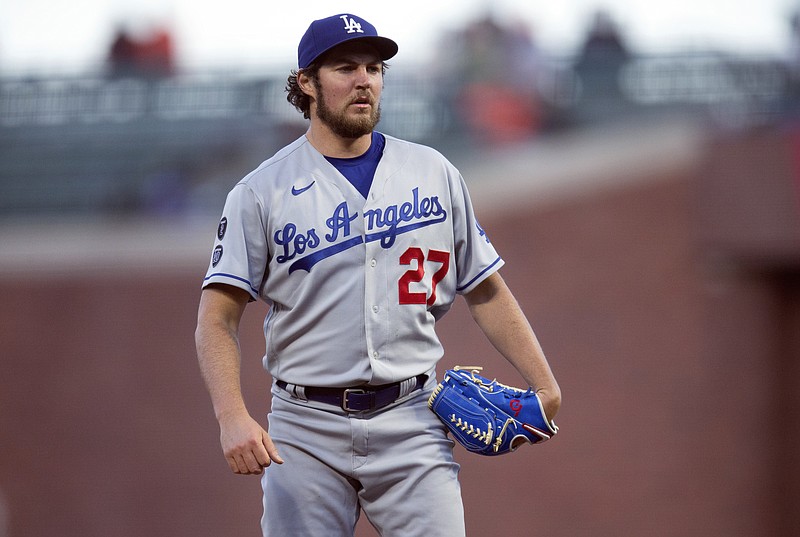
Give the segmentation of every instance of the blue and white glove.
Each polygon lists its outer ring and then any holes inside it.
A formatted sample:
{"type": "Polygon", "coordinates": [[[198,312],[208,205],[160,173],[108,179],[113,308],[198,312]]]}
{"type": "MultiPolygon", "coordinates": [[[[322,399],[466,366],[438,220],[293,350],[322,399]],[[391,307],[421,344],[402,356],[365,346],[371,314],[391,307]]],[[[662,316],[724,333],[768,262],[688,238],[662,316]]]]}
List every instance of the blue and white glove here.
{"type": "Polygon", "coordinates": [[[486,378],[478,374],[480,367],[457,367],[446,371],[442,380],[429,398],[428,406],[446,425],[456,440],[468,450],[479,454],[493,456],[512,452],[524,443],[535,444],[548,440],[558,432],[558,428],[552,420],[547,420],[539,397],[530,388],[524,391],[486,378]]]}

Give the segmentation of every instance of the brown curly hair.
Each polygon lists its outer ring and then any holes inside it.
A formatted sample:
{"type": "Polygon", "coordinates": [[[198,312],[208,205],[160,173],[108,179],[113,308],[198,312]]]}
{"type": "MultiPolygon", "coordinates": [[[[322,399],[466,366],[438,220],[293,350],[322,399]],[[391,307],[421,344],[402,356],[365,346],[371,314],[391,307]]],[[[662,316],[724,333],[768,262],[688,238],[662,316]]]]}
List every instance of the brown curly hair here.
{"type": "Polygon", "coordinates": [[[287,101],[295,107],[298,111],[302,113],[305,119],[310,119],[310,106],[311,100],[310,96],[303,92],[298,83],[298,76],[301,71],[308,76],[317,87],[319,84],[319,63],[313,63],[308,67],[301,70],[292,70],[288,77],[285,89],[287,93],[287,101]]]}

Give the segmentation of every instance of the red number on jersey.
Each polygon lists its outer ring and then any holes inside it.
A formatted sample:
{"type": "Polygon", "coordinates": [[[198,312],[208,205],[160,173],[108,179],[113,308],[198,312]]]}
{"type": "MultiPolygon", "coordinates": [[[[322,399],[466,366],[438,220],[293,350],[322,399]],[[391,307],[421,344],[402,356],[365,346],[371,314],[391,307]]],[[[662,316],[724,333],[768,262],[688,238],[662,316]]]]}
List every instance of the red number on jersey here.
{"type": "Polygon", "coordinates": [[[431,281],[431,294],[428,298],[424,292],[413,292],[409,289],[411,284],[420,282],[424,279],[426,258],[421,248],[411,247],[400,256],[400,265],[409,265],[416,260],[416,268],[406,271],[398,282],[399,304],[425,304],[432,307],[436,299],[436,288],[438,283],[443,280],[449,270],[450,253],[445,251],[429,250],[427,257],[427,261],[441,265],[433,275],[431,281]]]}
{"type": "Polygon", "coordinates": [[[416,261],[416,269],[406,271],[400,279],[398,283],[399,299],[400,304],[426,304],[426,294],[422,292],[412,292],[409,288],[411,283],[416,283],[421,282],[424,276],[424,255],[421,249],[416,247],[411,247],[400,256],[400,265],[410,265],[412,261],[416,261]]]}

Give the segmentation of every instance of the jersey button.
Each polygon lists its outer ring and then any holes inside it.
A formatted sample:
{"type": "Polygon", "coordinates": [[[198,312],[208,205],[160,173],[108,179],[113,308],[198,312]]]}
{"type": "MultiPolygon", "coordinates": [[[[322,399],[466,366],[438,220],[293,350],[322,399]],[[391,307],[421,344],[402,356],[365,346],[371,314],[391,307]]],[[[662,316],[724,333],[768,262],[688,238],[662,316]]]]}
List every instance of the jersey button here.
{"type": "Polygon", "coordinates": [[[377,264],[377,261],[374,259],[373,258],[370,262],[370,266],[374,268],[377,264]]]}
{"type": "Polygon", "coordinates": [[[379,358],[379,354],[378,351],[373,351],[373,358],[377,359],[379,358]]]}
{"type": "Polygon", "coordinates": [[[373,313],[378,313],[379,309],[380,308],[376,305],[373,305],[372,308],[373,313]]]}

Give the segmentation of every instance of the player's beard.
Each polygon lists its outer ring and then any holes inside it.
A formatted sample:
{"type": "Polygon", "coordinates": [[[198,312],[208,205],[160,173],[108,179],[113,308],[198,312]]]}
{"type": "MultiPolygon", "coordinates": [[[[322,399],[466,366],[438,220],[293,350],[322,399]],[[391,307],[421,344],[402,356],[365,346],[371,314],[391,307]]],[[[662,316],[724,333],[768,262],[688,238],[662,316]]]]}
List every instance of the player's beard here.
{"type": "Polygon", "coordinates": [[[361,114],[354,117],[347,115],[346,110],[336,111],[329,107],[324,99],[323,92],[320,86],[318,94],[316,113],[317,117],[324,123],[337,135],[343,138],[354,139],[371,133],[380,120],[381,114],[381,108],[379,103],[372,103],[369,113],[361,114]]]}

